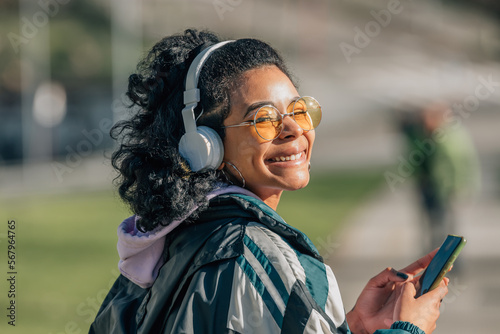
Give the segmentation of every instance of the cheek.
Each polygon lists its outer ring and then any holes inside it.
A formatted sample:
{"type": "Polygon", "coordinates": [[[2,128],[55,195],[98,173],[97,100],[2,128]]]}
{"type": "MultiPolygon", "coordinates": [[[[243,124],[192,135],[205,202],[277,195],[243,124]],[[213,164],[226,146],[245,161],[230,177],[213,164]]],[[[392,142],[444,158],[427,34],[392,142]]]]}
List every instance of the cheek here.
{"type": "Polygon", "coordinates": [[[238,164],[252,165],[252,160],[256,158],[261,158],[262,154],[261,150],[261,146],[256,139],[252,136],[245,135],[245,133],[239,133],[239,135],[226,135],[224,142],[224,146],[225,150],[224,154],[225,160],[238,164]]]}
{"type": "Polygon", "coordinates": [[[311,130],[313,131],[310,131],[305,135],[309,143],[309,156],[311,156],[312,152],[313,145],[315,140],[315,130],[311,130]]]}

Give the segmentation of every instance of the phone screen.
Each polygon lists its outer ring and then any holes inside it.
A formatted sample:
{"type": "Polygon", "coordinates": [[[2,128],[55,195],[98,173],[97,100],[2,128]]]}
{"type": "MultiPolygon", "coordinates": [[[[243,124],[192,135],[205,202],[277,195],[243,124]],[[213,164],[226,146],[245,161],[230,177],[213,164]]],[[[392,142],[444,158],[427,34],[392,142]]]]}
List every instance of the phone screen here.
{"type": "Polygon", "coordinates": [[[449,270],[463,247],[466,241],[462,236],[448,235],[436,254],[420,278],[419,283],[420,286],[416,296],[418,297],[427,292],[432,290],[438,286],[442,279],[449,270]]]}

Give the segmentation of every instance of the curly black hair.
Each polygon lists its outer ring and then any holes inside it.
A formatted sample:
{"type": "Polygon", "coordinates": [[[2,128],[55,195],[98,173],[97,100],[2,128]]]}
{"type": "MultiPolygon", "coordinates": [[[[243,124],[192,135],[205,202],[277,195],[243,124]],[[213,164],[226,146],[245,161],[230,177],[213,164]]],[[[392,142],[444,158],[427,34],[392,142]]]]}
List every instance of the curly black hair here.
{"type": "MultiPolygon", "coordinates": [[[[166,37],[156,43],[137,67],[137,73],[130,75],[127,94],[132,103],[130,119],[118,122],[111,130],[111,137],[119,142],[119,146],[112,156],[112,165],[120,173],[116,180],[119,194],[139,218],[137,228],[142,231],[150,231],[160,226],[165,226],[177,219],[186,218],[189,214],[192,220],[208,203],[206,196],[219,183],[225,180],[219,171],[192,172],[185,158],[181,157],[178,151],[179,140],[184,133],[182,117],[184,82],[189,66],[198,53],[207,47],[222,40],[212,32],[190,29],[181,34],[166,37]]],[[[275,65],[291,78],[280,55],[266,43],[255,39],[242,39],[227,44],[213,52],[206,62],[200,74],[198,86],[200,92],[201,100],[194,112],[198,115],[204,110],[196,124],[212,127],[223,139],[225,134],[222,125],[230,110],[229,92],[245,71],[267,65],[275,65]]]]}

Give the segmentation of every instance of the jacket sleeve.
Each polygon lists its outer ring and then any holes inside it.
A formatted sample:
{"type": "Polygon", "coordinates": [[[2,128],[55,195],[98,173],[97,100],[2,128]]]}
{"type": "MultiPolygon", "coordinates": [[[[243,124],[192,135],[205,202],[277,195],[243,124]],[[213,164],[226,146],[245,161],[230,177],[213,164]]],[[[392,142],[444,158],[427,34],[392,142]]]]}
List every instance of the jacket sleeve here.
{"type": "Polygon", "coordinates": [[[423,331],[418,327],[408,322],[398,321],[392,325],[390,329],[378,330],[373,334],[425,334],[425,332],[423,331]]]}

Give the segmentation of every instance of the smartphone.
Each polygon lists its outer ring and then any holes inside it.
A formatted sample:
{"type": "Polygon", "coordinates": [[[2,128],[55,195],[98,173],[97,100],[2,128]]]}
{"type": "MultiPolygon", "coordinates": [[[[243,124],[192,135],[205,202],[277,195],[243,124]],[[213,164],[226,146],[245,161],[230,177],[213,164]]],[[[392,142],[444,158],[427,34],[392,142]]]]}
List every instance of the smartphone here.
{"type": "Polygon", "coordinates": [[[463,236],[448,235],[436,254],[419,279],[419,286],[416,297],[418,297],[436,288],[440,283],[443,278],[450,269],[466,242],[463,236]]]}

